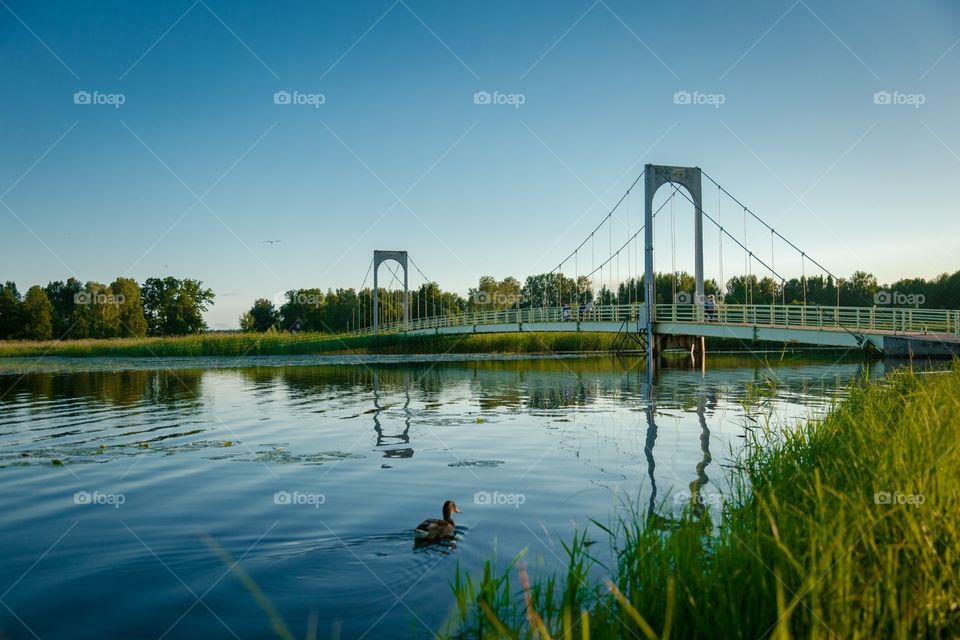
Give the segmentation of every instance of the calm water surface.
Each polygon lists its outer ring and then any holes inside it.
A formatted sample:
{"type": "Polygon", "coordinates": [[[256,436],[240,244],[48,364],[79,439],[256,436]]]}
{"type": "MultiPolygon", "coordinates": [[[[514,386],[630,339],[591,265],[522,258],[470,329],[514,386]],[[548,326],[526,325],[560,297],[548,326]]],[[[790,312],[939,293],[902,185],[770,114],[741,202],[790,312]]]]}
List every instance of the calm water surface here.
{"type": "Polygon", "coordinates": [[[429,637],[451,613],[450,581],[457,564],[473,572],[496,553],[504,565],[522,548],[533,571],[560,567],[563,541],[591,518],[607,522],[627,498],[668,517],[693,499],[699,508],[715,509],[733,456],[759,414],[784,423],[821,414],[855,377],[883,375],[883,365],[793,358],[770,369],[753,356],[714,357],[705,373],[685,366],[662,370],[651,390],[636,358],[419,360],[386,357],[359,364],[346,359],[268,358],[189,360],[0,361],[0,549],[0,638],[272,637],[269,619],[231,565],[236,560],[298,638],[316,627],[318,637],[429,637]],[[441,503],[450,497],[460,504],[457,545],[414,548],[411,529],[425,517],[439,517],[441,503]]]}

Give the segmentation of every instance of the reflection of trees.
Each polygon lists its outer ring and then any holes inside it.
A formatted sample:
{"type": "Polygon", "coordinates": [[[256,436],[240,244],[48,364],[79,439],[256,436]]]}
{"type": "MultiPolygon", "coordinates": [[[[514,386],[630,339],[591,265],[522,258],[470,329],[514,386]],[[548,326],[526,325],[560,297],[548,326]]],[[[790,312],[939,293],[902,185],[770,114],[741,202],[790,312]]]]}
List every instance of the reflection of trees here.
{"type": "Polygon", "coordinates": [[[141,403],[154,404],[199,404],[202,384],[203,371],[198,369],[179,370],[151,370],[93,371],[58,373],[40,372],[27,374],[18,379],[12,376],[0,376],[0,404],[12,403],[16,396],[25,393],[35,400],[50,400],[83,398],[114,406],[127,406],[141,403]]]}

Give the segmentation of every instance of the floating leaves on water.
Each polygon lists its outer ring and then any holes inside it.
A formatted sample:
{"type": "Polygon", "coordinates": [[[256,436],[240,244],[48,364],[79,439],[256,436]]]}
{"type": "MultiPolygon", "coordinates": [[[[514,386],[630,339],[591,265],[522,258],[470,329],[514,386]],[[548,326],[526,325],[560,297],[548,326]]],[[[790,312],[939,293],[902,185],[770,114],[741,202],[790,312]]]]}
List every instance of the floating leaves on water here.
{"type": "Polygon", "coordinates": [[[475,422],[478,424],[482,424],[486,423],[486,420],[481,416],[477,416],[475,422]]]}
{"type": "Polygon", "coordinates": [[[354,454],[347,452],[338,451],[320,452],[308,454],[294,454],[286,451],[280,448],[274,448],[269,450],[257,452],[256,460],[266,462],[272,462],[280,464],[321,464],[332,461],[351,459],[362,459],[364,456],[354,454]]]}
{"type": "Polygon", "coordinates": [[[482,467],[489,468],[496,467],[505,463],[505,461],[497,460],[462,460],[454,463],[449,463],[448,467],[482,467]]]}
{"type": "Polygon", "coordinates": [[[61,460],[57,458],[55,458],[51,460],[51,464],[54,466],[60,466],[63,464],[61,460]]]}
{"type": "Polygon", "coordinates": [[[146,442],[141,442],[137,443],[138,447],[143,448],[148,448],[150,447],[150,443],[146,442]]]}
{"type": "Polygon", "coordinates": [[[226,440],[222,442],[222,446],[225,447],[229,447],[233,445],[233,442],[229,440],[226,440]]]}

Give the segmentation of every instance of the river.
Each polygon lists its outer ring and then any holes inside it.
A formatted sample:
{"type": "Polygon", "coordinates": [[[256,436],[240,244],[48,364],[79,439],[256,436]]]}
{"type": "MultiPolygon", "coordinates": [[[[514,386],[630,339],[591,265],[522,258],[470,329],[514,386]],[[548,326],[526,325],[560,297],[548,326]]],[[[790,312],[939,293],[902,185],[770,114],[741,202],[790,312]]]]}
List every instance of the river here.
{"type": "Polygon", "coordinates": [[[523,548],[532,571],[548,571],[563,566],[563,542],[592,518],[605,523],[628,501],[667,519],[689,504],[701,511],[719,508],[735,455],[764,421],[785,425],[823,414],[856,377],[884,375],[884,363],[773,355],[712,356],[705,371],[680,362],[659,372],[651,389],[637,357],[495,357],[419,358],[271,357],[236,359],[29,359],[0,361],[0,549],[0,638],[272,637],[271,619],[257,599],[270,605],[295,637],[392,638],[428,637],[443,624],[453,605],[449,584],[457,565],[476,573],[495,554],[503,567],[523,548]],[[415,547],[411,531],[423,518],[437,517],[446,498],[459,503],[456,544],[415,547]]]}

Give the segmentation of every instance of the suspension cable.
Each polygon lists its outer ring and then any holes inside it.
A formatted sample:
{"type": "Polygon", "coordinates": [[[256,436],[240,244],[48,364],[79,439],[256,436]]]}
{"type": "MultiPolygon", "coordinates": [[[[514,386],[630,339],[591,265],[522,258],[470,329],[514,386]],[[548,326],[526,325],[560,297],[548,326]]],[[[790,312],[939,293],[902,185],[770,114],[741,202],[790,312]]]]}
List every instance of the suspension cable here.
{"type": "Polygon", "coordinates": [[[676,249],[675,232],[674,199],[670,198],[670,217],[671,239],[671,298],[676,304],[677,284],[676,257],[675,255],[676,249]]]}
{"type": "MultiPolygon", "coordinates": [[[[711,176],[705,171],[701,169],[701,173],[705,177],[719,189],[759,222],[796,251],[801,254],[805,253],[801,249],[775,229],[754,212],[747,207],[728,191],[723,187],[711,176]]],[[[820,263],[808,255],[804,256],[813,264],[836,281],[838,281],[838,277],[820,263]]]]}
{"type": "Polygon", "coordinates": [[[586,244],[586,243],[602,226],[606,222],[611,219],[614,213],[643,176],[645,172],[645,167],[613,207],[596,226],[584,240],[565,258],[560,262],[558,267],[550,272],[551,273],[558,269],[586,244]]]}
{"type": "MultiPolygon", "coordinates": [[[[768,270],[774,275],[782,281],[785,282],[785,278],[773,269],[762,260],[747,249],[747,247],[728,232],[721,227],[713,218],[710,214],[705,211],[702,211],[703,215],[711,222],[716,226],[722,230],[726,235],[743,249],[748,252],[749,258],[754,259],[768,270]]],[[[836,324],[841,328],[852,336],[856,340],[858,344],[862,344],[863,336],[859,336],[852,331],[836,318],[835,317],[836,324]]],[[[692,199],[684,192],[680,191],[675,187],[675,193],[678,192],[692,204],[696,206],[692,199]]],[[[814,306],[821,307],[823,306],[815,302],[814,301],[814,306]]],[[[811,262],[820,266],[820,265],[811,259],[811,262]]],[[[776,234],[779,236],[786,241],[781,234],[776,234]]],[[[801,253],[808,259],[810,259],[809,256],[805,256],[801,250],[801,253]]],[[[730,196],[732,199],[737,200],[731,196],[730,196]]],[[[717,184],[715,180],[713,184],[717,184]]]]}
{"type": "MultiPolygon", "coordinates": [[[[642,225],[624,244],[619,247],[616,252],[611,254],[607,259],[593,270],[591,273],[586,275],[589,276],[599,270],[602,270],[604,266],[611,262],[615,256],[626,247],[628,243],[637,238],[644,229],[646,225],[642,225]]],[[[669,198],[668,200],[661,204],[650,218],[655,219],[656,215],[669,203],[669,198]]],[[[672,185],[674,190],[670,197],[671,200],[676,195],[679,190],[679,186],[672,185]]]]}
{"type": "Polygon", "coordinates": [[[808,304],[807,303],[807,282],[805,274],[805,253],[801,252],[802,281],[803,287],[803,295],[804,305],[808,304]]]}
{"type": "MultiPolygon", "coordinates": [[[[720,289],[720,293],[725,299],[724,292],[727,284],[724,282],[723,263],[723,229],[721,225],[719,234],[718,232],[719,250],[719,272],[720,282],[717,284],[720,289]]],[[[717,214],[718,224],[721,220],[720,210],[722,194],[718,189],[718,201],[717,214]]]]}

